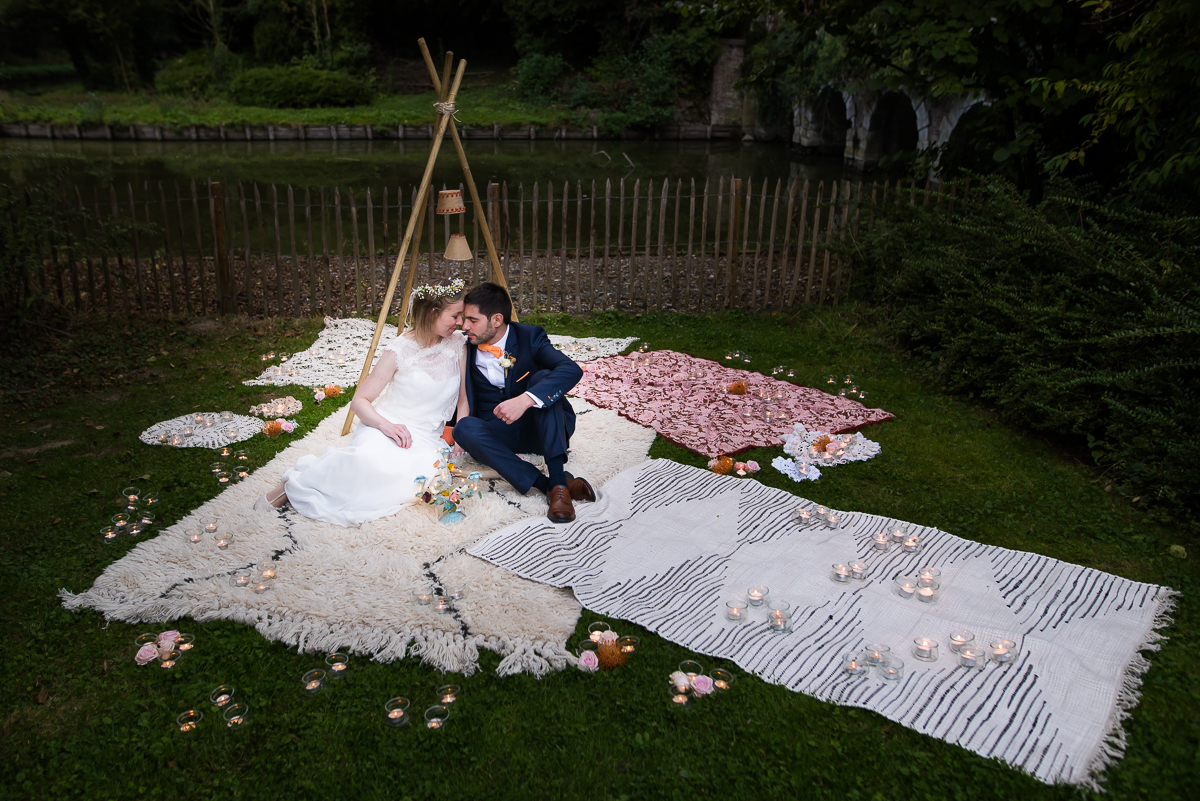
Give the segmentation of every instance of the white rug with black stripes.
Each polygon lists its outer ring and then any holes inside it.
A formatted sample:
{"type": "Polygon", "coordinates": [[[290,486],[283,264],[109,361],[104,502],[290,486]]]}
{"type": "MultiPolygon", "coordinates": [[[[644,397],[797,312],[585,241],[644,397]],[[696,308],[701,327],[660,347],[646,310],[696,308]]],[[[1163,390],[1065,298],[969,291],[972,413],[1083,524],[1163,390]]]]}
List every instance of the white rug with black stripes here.
{"type": "Polygon", "coordinates": [[[926,542],[923,554],[873,551],[871,536],[901,521],[853,512],[844,513],[842,528],[802,527],[795,516],[797,497],[750,480],[724,476],[665,460],[650,460],[620,473],[605,486],[598,503],[582,507],[575,523],[559,527],[534,518],[501,529],[467,551],[527,578],[570,589],[586,609],[635,622],[697,652],[726,658],[769,681],[835,703],[871,709],[901,724],[1021,768],[1045,782],[1096,786],[1102,769],[1124,752],[1123,720],[1138,700],[1141,674],[1150,666],[1140,651],[1157,649],[1157,629],[1167,623],[1174,591],[1037,555],[974,543],[935,529],[907,525],[926,542]],[[771,634],[764,611],[742,626],[725,620],[724,605],[758,584],[768,585],[772,598],[789,600],[795,613],[791,634],[771,634]],[[966,628],[984,645],[1003,637],[1017,642],[1017,661],[980,670],[958,667],[947,647],[950,631],[966,628]],[[906,664],[902,680],[886,683],[874,673],[854,678],[842,672],[840,657],[871,642],[886,643],[906,664]],[[927,566],[941,568],[940,597],[932,606],[893,594],[893,579],[927,566]],[[831,564],[865,559],[868,579],[841,585],[830,580],[831,564]],[[935,638],[941,644],[939,661],[927,663],[912,658],[910,648],[917,637],[935,638]]]}

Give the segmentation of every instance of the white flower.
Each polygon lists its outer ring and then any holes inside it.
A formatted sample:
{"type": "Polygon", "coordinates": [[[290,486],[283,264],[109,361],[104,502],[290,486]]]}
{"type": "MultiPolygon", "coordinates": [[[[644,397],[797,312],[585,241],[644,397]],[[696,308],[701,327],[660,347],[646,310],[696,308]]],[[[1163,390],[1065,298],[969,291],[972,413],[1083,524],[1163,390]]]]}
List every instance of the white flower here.
{"type": "Polygon", "coordinates": [[[614,631],[609,630],[609,631],[600,632],[600,642],[604,644],[615,644],[620,636],[614,631]]]}
{"type": "Polygon", "coordinates": [[[689,685],[689,679],[686,673],[679,671],[675,671],[670,674],[670,683],[675,687],[681,689],[686,689],[689,685]]]}
{"type": "Polygon", "coordinates": [[[510,369],[515,364],[515,360],[508,354],[504,353],[498,361],[501,367],[505,370],[510,369]]]}

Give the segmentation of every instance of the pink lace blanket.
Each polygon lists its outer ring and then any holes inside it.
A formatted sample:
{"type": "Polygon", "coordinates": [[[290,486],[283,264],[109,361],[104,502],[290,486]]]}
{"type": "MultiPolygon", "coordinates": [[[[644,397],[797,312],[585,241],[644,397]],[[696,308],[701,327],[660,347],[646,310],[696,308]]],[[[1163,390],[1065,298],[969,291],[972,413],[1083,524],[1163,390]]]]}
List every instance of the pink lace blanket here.
{"type": "Polygon", "coordinates": [[[634,422],[648,426],[672,442],[709,457],[739,453],[753,447],[781,445],[796,423],[831,433],[847,432],[895,417],[885,410],[868,408],[851,399],[673,351],[658,351],[650,353],[612,356],[587,362],[585,375],[571,394],[598,406],[613,409],[634,422]],[[746,395],[731,395],[726,389],[736,380],[746,381],[746,395]],[[760,393],[781,390],[781,398],[765,401],[760,393]],[[777,418],[765,422],[763,410],[770,408],[777,418]],[[631,356],[652,356],[648,367],[631,356]],[[742,413],[748,407],[753,415],[747,418],[742,413]],[[702,372],[704,377],[688,378],[702,372]]]}

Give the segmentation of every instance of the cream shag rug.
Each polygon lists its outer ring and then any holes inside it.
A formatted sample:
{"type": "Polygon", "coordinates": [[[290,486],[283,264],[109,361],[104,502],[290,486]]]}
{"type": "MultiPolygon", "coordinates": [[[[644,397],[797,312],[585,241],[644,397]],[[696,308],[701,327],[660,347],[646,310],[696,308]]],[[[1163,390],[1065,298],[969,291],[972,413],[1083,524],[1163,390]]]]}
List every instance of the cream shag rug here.
{"type": "MultiPolygon", "coordinates": [[[[200,621],[231,620],[252,625],[264,636],[312,653],[344,648],[386,662],[413,655],[442,670],[471,674],[477,669],[480,647],[502,654],[499,675],[527,672],[538,675],[565,667],[575,659],[563,646],[575,627],[580,609],[570,592],[534,582],[465,553],[465,548],[490,532],[521,519],[546,515],[545,498],[536,492],[522,497],[492,471],[484,469],[486,494],[466,504],[467,520],[442,525],[431,507],[415,505],[389,517],[352,529],[253,508],[254,499],[275,485],[299,457],[337,445],[344,412],[339,410],[240,484],[236,484],[108,567],[87,592],[59,592],[67,609],[92,608],[112,619],[130,622],[162,622],[187,617],[200,621]],[[265,561],[277,557],[275,586],[262,595],[229,585],[231,571],[265,561]],[[428,584],[466,591],[454,614],[442,615],[412,602],[411,590],[428,584]],[[235,541],[226,551],[217,550],[210,536],[194,546],[182,534],[212,516],[235,541]]],[[[567,469],[600,487],[624,467],[644,461],[655,432],[581,401],[573,401],[579,420],[567,469]]]]}
{"type": "Polygon", "coordinates": [[[1098,786],[1099,773],[1124,751],[1123,721],[1137,703],[1142,674],[1150,665],[1141,652],[1156,650],[1173,604],[1173,589],[1129,580],[1044,556],[975,543],[932,528],[904,524],[926,543],[923,554],[873,550],[872,534],[891,531],[900,521],[856,512],[843,513],[842,528],[798,525],[795,496],[752,480],[723,476],[665,460],[652,460],[624,471],[606,485],[600,501],[581,511],[574,523],[556,527],[534,519],[505,528],[471,547],[470,552],[527,577],[571,589],[588,610],[634,622],[694,651],[726,658],[770,681],[830,702],[870,709],[903,725],[1023,769],[1044,782],[1098,786]],[[748,586],[768,585],[771,597],[792,603],[793,632],[773,634],[761,609],[739,626],[723,616],[726,601],[745,598],[748,586]],[[947,647],[949,632],[968,628],[984,646],[1003,637],[1016,641],[1017,659],[1005,666],[990,663],[982,671],[959,666],[947,647]],[[905,664],[903,679],[884,683],[877,674],[851,677],[842,670],[841,655],[858,651],[871,641],[886,644],[905,664]],[[941,568],[941,598],[933,604],[898,597],[891,589],[895,576],[913,574],[924,565],[941,568]],[[867,579],[839,584],[830,580],[831,564],[866,560],[867,579]],[[938,640],[941,657],[931,663],[915,660],[909,652],[918,636],[938,640]]]}

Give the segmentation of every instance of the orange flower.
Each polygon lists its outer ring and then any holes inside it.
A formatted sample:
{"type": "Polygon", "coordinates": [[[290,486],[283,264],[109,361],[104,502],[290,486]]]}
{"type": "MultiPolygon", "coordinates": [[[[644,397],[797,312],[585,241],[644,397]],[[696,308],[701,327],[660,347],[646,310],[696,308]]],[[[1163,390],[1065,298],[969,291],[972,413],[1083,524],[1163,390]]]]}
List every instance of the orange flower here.
{"type": "Polygon", "coordinates": [[[728,390],[730,394],[737,395],[745,395],[747,391],[747,383],[743,380],[736,380],[731,383],[728,390]]]}
{"type": "Polygon", "coordinates": [[[597,652],[600,668],[607,670],[612,670],[625,664],[628,658],[627,654],[622,653],[618,644],[614,643],[602,643],[598,645],[597,652]]]}
{"type": "Polygon", "coordinates": [[[722,456],[709,461],[709,468],[714,472],[722,475],[727,474],[733,469],[734,463],[731,457],[727,456],[722,456]]]}
{"type": "Polygon", "coordinates": [[[282,431],[282,427],[279,420],[274,420],[264,424],[263,432],[268,436],[271,437],[279,436],[282,431]]]}
{"type": "Polygon", "coordinates": [[[331,398],[339,396],[342,392],[342,388],[336,384],[333,384],[325,386],[324,391],[326,397],[331,398]]]}
{"type": "Polygon", "coordinates": [[[826,447],[831,441],[830,436],[824,435],[813,442],[813,448],[819,452],[824,452],[826,447]]]}

